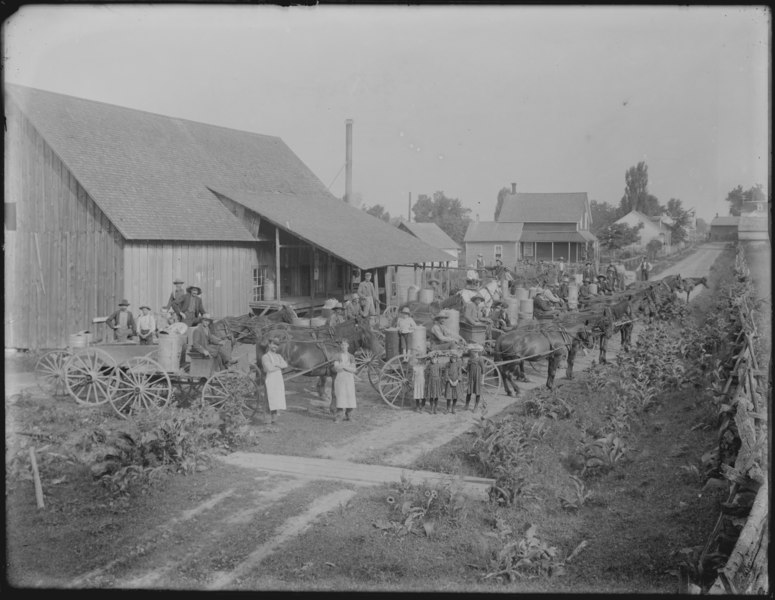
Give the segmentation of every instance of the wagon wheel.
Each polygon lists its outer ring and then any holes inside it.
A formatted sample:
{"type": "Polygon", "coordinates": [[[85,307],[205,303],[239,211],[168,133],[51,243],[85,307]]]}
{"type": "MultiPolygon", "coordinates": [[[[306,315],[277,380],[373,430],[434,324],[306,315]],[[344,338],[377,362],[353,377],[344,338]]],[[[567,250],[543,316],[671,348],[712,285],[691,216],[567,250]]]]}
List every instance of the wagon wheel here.
{"type": "Polygon", "coordinates": [[[212,406],[220,411],[226,408],[237,410],[246,418],[250,417],[258,408],[258,387],[253,376],[237,371],[224,370],[217,372],[205,382],[202,390],[201,401],[203,406],[212,406]]]}
{"type": "MultiPolygon", "coordinates": [[[[495,396],[499,394],[501,386],[501,376],[498,368],[494,361],[488,357],[484,356],[482,358],[484,365],[481,388],[483,396],[495,396]]],[[[468,366],[466,363],[462,368],[464,380],[467,380],[467,370],[468,366]]]]}
{"type": "Polygon", "coordinates": [[[121,417],[133,416],[142,410],[149,410],[160,409],[167,405],[172,396],[172,387],[169,375],[165,372],[160,364],[146,356],[132,358],[122,363],[116,371],[115,387],[110,398],[111,405],[121,417]]]}
{"type": "Polygon", "coordinates": [[[64,366],[65,387],[68,393],[80,404],[94,406],[100,405],[109,401],[115,385],[115,372],[117,365],[115,360],[106,352],[97,348],[86,348],[79,351],[69,358],[64,366]]]}
{"type": "Polygon", "coordinates": [[[35,371],[38,387],[44,392],[54,397],[67,395],[64,366],[70,356],[69,350],[54,350],[46,353],[38,360],[35,367],[35,371]]]}
{"type": "Polygon", "coordinates": [[[372,351],[365,348],[359,348],[354,354],[357,370],[357,374],[361,375],[365,370],[370,383],[375,390],[378,390],[377,384],[379,380],[380,371],[384,363],[383,359],[374,355],[372,351]]]}
{"type": "Polygon", "coordinates": [[[393,408],[402,409],[407,401],[411,402],[413,395],[413,370],[407,360],[407,355],[398,355],[387,361],[382,367],[379,373],[379,378],[377,384],[377,390],[384,401],[393,408]]]}

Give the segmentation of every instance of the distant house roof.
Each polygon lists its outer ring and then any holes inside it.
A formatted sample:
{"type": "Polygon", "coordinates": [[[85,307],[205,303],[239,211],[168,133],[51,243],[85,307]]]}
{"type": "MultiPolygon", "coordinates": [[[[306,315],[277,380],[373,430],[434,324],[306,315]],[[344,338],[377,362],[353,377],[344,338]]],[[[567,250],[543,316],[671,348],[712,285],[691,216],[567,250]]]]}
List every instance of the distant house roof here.
{"type": "Polygon", "coordinates": [[[588,201],[587,192],[573,192],[571,193],[519,193],[506,195],[497,222],[579,222],[587,211],[588,201]]]}
{"type": "Polygon", "coordinates": [[[455,249],[460,246],[451,238],[435,223],[430,222],[426,223],[409,222],[403,221],[398,229],[405,229],[409,233],[420,239],[429,245],[441,249],[455,249]]]}
{"type": "Polygon", "coordinates": [[[513,223],[489,222],[476,221],[469,224],[463,241],[468,243],[483,242],[518,242],[523,228],[522,223],[513,223]]]}
{"type": "Polygon", "coordinates": [[[710,225],[711,227],[718,226],[734,226],[736,227],[739,223],[740,217],[736,216],[725,216],[721,217],[717,216],[711,221],[710,225]]]}
{"type": "Polygon", "coordinates": [[[249,192],[220,186],[213,191],[234,201],[259,214],[274,224],[311,243],[325,249],[333,255],[362,269],[427,262],[445,262],[450,260],[450,255],[381,220],[330,195],[312,197],[298,194],[249,192]]]}

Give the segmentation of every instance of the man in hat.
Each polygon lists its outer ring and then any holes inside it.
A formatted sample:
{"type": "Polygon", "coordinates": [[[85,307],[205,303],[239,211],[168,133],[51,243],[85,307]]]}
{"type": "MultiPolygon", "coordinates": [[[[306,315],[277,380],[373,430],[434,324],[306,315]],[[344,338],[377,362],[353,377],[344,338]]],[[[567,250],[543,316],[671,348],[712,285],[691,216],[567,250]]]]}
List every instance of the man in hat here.
{"type": "Polygon", "coordinates": [[[417,326],[411,315],[411,311],[408,306],[404,306],[399,312],[396,318],[394,325],[398,330],[398,335],[399,355],[408,352],[410,347],[409,340],[410,335],[414,332],[417,326]]]}
{"type": "Polygon", "coordinates": [[[127,310],[130,304],[128,300],[124,299],[119,303],[119,309],[110,315],[106,321],[106,325],[114,331],[115,340],[119,342],[124,342],[130,337],[136,335],[136,325],[133,315],[127,310]]]}
{"type": "Polygon", "coordinates": [[[617,288],[617,281],[618,279],[617,270],[613,260],[610,260],[608,265],[606,269],[606,275],[608,287],[613,293],[617,288]]]}
{"type": "Polygon", "coordinates": [[[328,327],[334,327],[339,324],[345,322],[344,312],[344,308],[341,303],[338,302],[332,307],[331,312],[328,318],[327,323],[328,327]]]}
{"type": "Polygon", "coordinates": [[[359,304],[358,295],[355,293],[351,294],[345,294],[344,298],[345,302],[344,303],[343,310],[344,316],[347,320],[356,318],[359,313],[359,304]]]}
{"type": "Polygon", "coordinates": [[[485,299],[479,294],[475,294],[469,302],[465,303],[463,313],[461,316],[461,322],[476,326],[485,326],[487,339],[491,336],[492,322],[482,317],[481,310],[485,299]]]}
{"type": "Polygon", "coordinates": [[[563,300],[564,304],[567,306],[568,299],[569,293],[569,277],[567,274],[563,274],[559,286],[558,290],[558,294],[559,298],[563,300]]]}
{"type": "Polygon", "coordinates": [[[231,355],[232,350],[230,341],[222,338],[212,333],[210,327],[213,321],[212,316],[208,313],[203,313],[199,319],[199,323],[193,330],[192,349],[206,357],[212,357],[214,360],[215,371],[219,371],[231,364],[235,364],[237,360],[232,360],[231,355]]]}
{"type": "Polygon", "coordinates": [[[186,293],[180,305],[180,310],[183,317],[183,322],[190,327],[197,324],[202,315],[206,313],[202,302],[201,295],[202,291],[200,287],[196,286],[190,286],[186,289],[186,293]]]}
{"type": "Polygon", "coordinates": [[[369,315],[378,315],[377,308],[379,305],[379,299],[377,291],[371,279],[372,275],[369,271],[364,274],[365,280],[360,282],[357,292],[361,298],[367,298],[369,309],[369,315]]]}
{"type": "Polygon", "coordinates": [[[146,304],[139,306],[142,313],[137,320],[137,326],[139,341],[140,344],[147,345],[151,344],[157,328],[157,324],[154,316],[151,312],[151,308],[146,304]]]}
{"type": "Polygon", "coordinates": [[[583,279],[587,279],[591,282],[595,281],[597,277],[597,274],[594,267],[590,261],[586,261],[582,273],[583,279]]]}
{"type": "Polygon", "coordinates": [[[166,305],[161,308],[166,311],[172,310],[182,319],[182,313],[180,309],[181,304],[187,292],[184,288],[184,280],[178,277],[174,279],[173,283],[175,287],[170,296],[166,305]]]}
{"type": "Polygon", "coordinates": [[[446,321],[448,318],[447,313],[441,312],[434,317],[434,323],[430,332],[434,349],[439,350],[455,349],[459,344],[466,344],[465,340],[460,336],[453,333],[446,325],[446,321]]]}
{"type": "Polygon", "coordinates": [[[605,275],[597,275],[598,283],[598,294],[602,294],[611,295],[613,291],[608,279],[605,275]]]}
{"type": "Polygon", "coordinates": [[[580,309],[586,306],[591,302],[592,296],[590,286],[591,280],[585,277],[582,284],[579,289],[578,300],[580,309]]]}
{"type": "Polygon", "coordinates": [[[491,306],[490,319],[492,322],[492,326],[502,332],[512,329],[511,319],[506,306],[502,301],[494,301],[491,306]]]}

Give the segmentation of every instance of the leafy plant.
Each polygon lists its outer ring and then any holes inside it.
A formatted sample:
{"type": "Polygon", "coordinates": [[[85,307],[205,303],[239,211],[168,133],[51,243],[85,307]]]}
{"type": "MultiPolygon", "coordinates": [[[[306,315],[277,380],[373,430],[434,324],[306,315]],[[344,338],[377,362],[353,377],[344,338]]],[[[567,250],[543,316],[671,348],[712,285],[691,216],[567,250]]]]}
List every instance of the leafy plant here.
{"type": "Polygon", "coordinates": [[[586,485],[581,478],[574,476],[570,476],[573,483],[573,495],[569,497],[567,496],[560,496],[561,507],[566,510],[577,510],[593,497],[594,493],[586,489],[586,485]]]}
{"type": "Polygon", "coordinates": [[[501,542],[501,548],[491,557],[488,573],[484,575],[483,579],[494,579],[504,582],[511,582],[518,579],[560,575],[564,570],[564,561],[559,559],[556,547],[548,545],[538,537],[536,525],[530,525],[521,537],[515,537],[511,528],[500,519],[496,519],[497,537],[501,542]]]}

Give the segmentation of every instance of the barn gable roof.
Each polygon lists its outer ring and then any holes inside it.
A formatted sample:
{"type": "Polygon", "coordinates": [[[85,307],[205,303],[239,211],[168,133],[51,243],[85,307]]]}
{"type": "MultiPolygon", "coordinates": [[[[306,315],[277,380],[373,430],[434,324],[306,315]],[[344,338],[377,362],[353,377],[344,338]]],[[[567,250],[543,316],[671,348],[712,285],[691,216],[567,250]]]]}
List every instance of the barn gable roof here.
{"type": "Polygon", "coordinates": [[[428,222],[407,222],[403,221],[399,228],[404,228],[411,234],[420,239],[429,245],[441,249],[455,249],[460,246],[440,228],[436,223],[428,222]]]}
{"type": "Polygon", "coordinates": [[[309,195],[277,192],[273,193],[249,192],[244,190],[219,187],[211,190],[236,202],[257,213],[274,224],[352,264],[362,269],[427,262],[445,262],[451,260],[448,254],[427,244],[411,235],[363,211],[346,204],[341,200],[331,195],[309,195]]]}
{"type": "Polygon", "coordinates": [[[510,194],[505,197],[497,222],[579,222],[588,209],[588,200],[586,192],[574,192],[570,193],[522,193],[510,194]]]}
{"type": "Polygon", "coordinates": [[[225,128],[10,84],[6,86],[10,97],[126,239],[218,241],[254,241],[248,230],[207,188],[228,186],[259,193],[303,194],[309,197],[329,195],[322,183],[280,138],[225,128]]]}
{"type": "Polygon", "coordinates": [[[710,225],[711,227],[716,226],[738,226],[741,217],[735,216],[717,216],[711,221],[710,225]]]}

